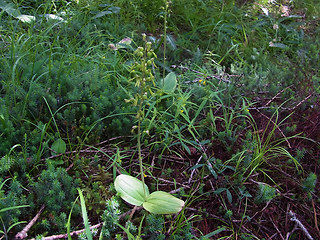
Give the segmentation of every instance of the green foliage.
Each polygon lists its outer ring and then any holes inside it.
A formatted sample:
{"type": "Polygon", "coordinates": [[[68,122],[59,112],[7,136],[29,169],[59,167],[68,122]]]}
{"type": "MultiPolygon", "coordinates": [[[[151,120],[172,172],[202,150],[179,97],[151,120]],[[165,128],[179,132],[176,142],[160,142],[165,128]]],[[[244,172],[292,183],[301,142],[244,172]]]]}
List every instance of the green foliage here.
{"type": "Polygon", "coordinates": [[[312,194],[315,190],[316,185],[317,181],[317,177],[315,173],[310,173],[306,179],[305,178],[302,184],[303,191],[304,191],[308,194],[308,198],[310,199],[312,198],[312,194]]]}
{"type": "Polygon", "coordinates": [[[176,233],[172,235],[171,239],[176,240],[184,240],[182,239],[191,240],[195,238],[195,237],[193,233],[192,224],[188,222],[183,226],[184,227],[178,229],[178,231],[174,232],[176,233]]]}
{"type": "Polygon", "coordinates": [[[255,202],[258,204],[260,204],[268,202],[272,200],[277,196],[276,189],[273,187],[267,184],[259,184],[258,192],[255,198],[255,202]]]}
{"type": "Polygon", "coordinates": [[[92,234],[90,229],[90,225],[87,212],[84,198],[81,190],[78,187],[78,193],[79,193],[81,209],[83,222],[85,229],[84,233],[86,237],[85,239],[90,240],[92,240],[92,234]]]}
{"type": "Polygon", "coordinates": [[[51,147],[53,150],[55,154],[59,154],[67,152],[66,151],[66,143],[60,138],[58,139],[53,143],[51,147]]]}
{"type": "MultiPolygon", "coordinates": [[[[21,34],[13,32],[11,38],[4,39],[12,46],[4,49],[0,53],[2,57],[0,63],[3,67],[1,71],[1,94],[6,97],[1,98],[5,107],[1,109],[2,119],[1,134],[6,137],[0,146],[1,154],[5,153],[9,146],[20,142],[25,133],[33,131],[29,122],[23,122],[23,118],[33,121],[49,122],[47,116],[50,115],[43,101],[43,96],[47,99],[51,109],[54,113],[59,107],[74,101],[84,103],[62,109],[57,116],[57,122],[63,123],[70,137],[75,137],[75,135],[86,130],[95,122],[95,133],[104,134],[126,134],[129,130],[130,117],[120,116],[116,119],[111,119],[103,125],[97,121],[114,112],[118,113],[131,112],[130,109],[118,104],[124,102],[125,94],[119,84],[115,82],[122,76],[119,70],[122,66],[119,59],[111,52],[107,52],[101,55],[101,49],[106,50],[106,45],[101,44],[103,39],[106,35],[94,32],[95,38],[100,44],[95,53],[87,59],[80,57],[92,48],[94,44],[90,35],[92,24],[83,22],[87,27],[76,29],[75,19],[71,21],[52,25],[48,22],[37,20],[36,28],[29,28],[29,34],[21,34]],[[118,77],[110,76],[117,65],[118,77]],[[78,41],[75,37],[80,35],[87,38],[78,41]],[[58,41],[53,37],[57,34],[63,36],[58,41]],[[64,49],[69,49],[65,54],[64,49]],[[117,86],[119,91],[114,91],[117,86]]],[[[35,145],[34,136],[27,139],[32,139],[31,145],[35,145]]],[[[21,30],[21,26],[17,25],[15,30],[21,30]]],[[[6,29],[12,27],[5,25],[6,29]]],[[[11,22],[2,22],[6,24],[11,22]]]]}
{"type": "Polygon", "coordinates": [[[107,239],[111,238],[112,234],[116,231],[119,223],[119,216],[121,212],[120,212],[119,208],[119,204],[115,197],[112,197],[112,198],[106,201],[106,208],[101,216],[101,220],[103,221],[103,225],[101,230],[101,234],[100,235],[107,239]]]}
{"type": "Polygon", "coordinates": [[[55,168],[53,165],[49,164],[47,170],[43,170],[37,180],[32,185],[35,192],[38,204],[44,204],[48,211],[52,212],[54,216],[58,216],[56,214],[69,208],[75,197],[76,192],[76,188],[79,183],[74,181],[68,174],[64,168],[55,168]]]}
{"type": "Polygon", "coordinates": [[[162,215],[148,214],[146,218],[146,224],[145,231],[146,237],[147,235],[149,239],[165,239],[165,235],[163,233],[162,235],[164,224],[164,218],[162,215]]]}
{"type": "Polygon", "coordinates": [[[1,223],[0,234],[3,234],[2,237],[5,236],[7,239],[7,235],[10,230],[17,225],[26,222],[19,222],[19,217],[20,219],[21,214],[26,214],[27,210],[22,209],[30,206],[26,205],[27,201],[26,195],[23,192],[23,187],[16,179],[12,179],[10,185],[8,184],[11,179],[4,180],[0,179],[0,219],[1,223]],[[10,191],[6,190],[10,188],[10,191]]]}
{"type": "Polygon", "coordinates": [[[0,174],[2,174],[10,170],[10,169],[14,162],[14,158],[8,155],[6,155],[2,157],[0,161],[1,166],[0,169],[0,174]]]}
{"type": "MultiPolygon", "coordinates": [[[[0,180],[0,203],[1,233],[9,239],[22,228],[21,221],[32,219],[43,203],[46,207],[40,218],[29,233],[46,235],[64,232],[65,222],[72,226],[79,226],[79,205],[74,203],[74,210],[68,222],[66,215],[75,199],[75,187],[81,187],[86,194],[85,202],[88,219],[94,221],[101,218],[104,223],[100,237],[121,239],[125,233],[129,239],[145,237],[152,239],[194,239],[202,230],[202,223],[195,229],[187,214],[213,201],[222,209],[212,213],[221,215],[216,218],[206,217],[210,228],[217,219],[230,222],[230,226],[214,231],[210,230],[202,239],[225,236],[255,239],[259,238],[243,232],[242,224],[254,226],[253,222],[247,221],[247,208],[253,211],[255,206],[276,198],[278,190],[262,182],[272,181],[275,186],[283,186],[277,173],[280,168],[288,175],[303,174],[302,166],[313,164],[309,155],[317,155],[318,149],[293,139],[299,131],[306,131],[303,136],[312,136],[318,108],[319,83],[318,70],[320,63],[319,6],[317,0],[297,1],[248,1],[178,0],[166,1],[82,0],[60,1],[0,0],[0,180]],[[101,205],[110,195],[109,187],[112,173],[115,179],[117,170],[136,175],[137,152],[154,190],[163,188],[159,175],[168,178],[174,176],[172,187],[186,187],[179,192],[180,196],[190,198],[190,209],[174,217],[147,215],[144,223],[144,217],[134,215],[132,221],[123,226],[119,222],[120,211],[124,205],[119,206],[114,197],[107,201],[105,212],[101,205]],[[255,199],[250,198],[254,188],[249,188],[252,178],[261,180],[255,199]],[[125,153],[121,158],[114,158],[113,146],[125,153]],[[94,144],[103,143],[90,149],[83,149],[86,144],[94,144]],[[238,221],[239,214],[241,223],[238,230],[232,221],[238,221]],[[301,127],[301,119],[309,122],[301,127]],[[212,199],[213,193],[221,197],[212,199]],[[141,40],[141,32],[147,32],[141,40]],[[58,159],[55,154],[65,155],[58,159]],[[190,194],[185,183],[187,178],[190,194]]],[[[309,199],[317,195],[317,176],[312,172],[302,182],[302,187],[309,199]]],[[[261,228],[248,230],[260,236],[261,228]]],[[[88,238],[84,233],[80,238],[88,238]]]]}

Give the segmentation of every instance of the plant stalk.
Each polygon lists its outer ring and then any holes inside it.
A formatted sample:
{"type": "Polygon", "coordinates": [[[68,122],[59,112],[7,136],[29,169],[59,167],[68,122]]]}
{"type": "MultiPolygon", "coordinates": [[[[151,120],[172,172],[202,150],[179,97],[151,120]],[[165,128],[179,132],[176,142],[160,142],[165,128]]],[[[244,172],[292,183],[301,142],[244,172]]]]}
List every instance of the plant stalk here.
{"type": "Polygon", "coordinates": [[[142,108],[143,100],[141,100],[139,105],[138,124],[138,128],[137,143],[138,155],[140,170],[141,178],[143,185],[144,198],[146,199],[146,192],[145,185],[144,174],[142,161],[141,146],[141,122],[142,114],[141,116],[142,110],[142,108]]]}
{"type": "Polygon", "coordinates": [[[167,33],[167,15],[169,4],[167,0],[165,3],[165,7],[164,24],[164,40],[163,44],[164,42],[163,58],[163,84],[164,86],[164,82],[166,67],[166,49],[167,33]]]}

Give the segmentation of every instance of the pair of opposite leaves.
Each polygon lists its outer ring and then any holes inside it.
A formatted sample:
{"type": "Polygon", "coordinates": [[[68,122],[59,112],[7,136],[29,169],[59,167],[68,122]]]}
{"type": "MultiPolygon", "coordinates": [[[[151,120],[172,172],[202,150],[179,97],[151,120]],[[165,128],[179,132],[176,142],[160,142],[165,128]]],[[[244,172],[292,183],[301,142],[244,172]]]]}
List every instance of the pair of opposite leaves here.
{"type": "Polygon", "coordinates": [[[143,188],[143,182],[134,177],[127,175],[122,174],[117,176],[114,184],[116,190],[122,199],[131,204],[137,206],[141,206],[145,209],[151,213],[158,214],[171,214],[178,213],[182,209],[184,205],[184,201],[177,198],[166,192],[160,191],[156,191],[150,194],[148,188],[145,183],[143,188]]]}

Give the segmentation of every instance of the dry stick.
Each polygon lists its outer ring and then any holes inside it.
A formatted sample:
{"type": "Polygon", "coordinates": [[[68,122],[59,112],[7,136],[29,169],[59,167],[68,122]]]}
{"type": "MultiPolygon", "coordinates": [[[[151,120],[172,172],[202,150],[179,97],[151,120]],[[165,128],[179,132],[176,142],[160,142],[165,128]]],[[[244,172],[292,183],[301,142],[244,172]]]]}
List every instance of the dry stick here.
{"type": "Polygon", "coordinates": [[[129,218],[129,220],[130,222],[135,212],[138,207],[139,206],[134,206],[134,208],[133,208],[129,218]]]}
{"type": "Polygon", "coordinates": [[[28,235],[27,233],[30,229],[35,223],[38,219],[43,210],[44,210],[45,206],[46,205],[42,205],[41,209],[39,211],[31,221],[25,226],[23,230],[19,232],[15,235],[15,239],[25,239],[28,235]]]}
{"type": "Polygon", "coordinates": [[[247,228],[243,225],[240,227],[242,228],[248,233],[255,237],[256,239],[260,239],[252,233],[252,231],[247,228]]]}
{"type": "MultiPolygon", "coordinates": [[[[83,153],[99,153],[99,151],[97,150],[89,150],[89,148],[87,148],[83,150],[79,150],[79,151],[77,150],[71,151],[64,153],[57,154],[46,158],[44,159],[41,160],[50,159],[55,159],[55,158],[63,156],[68,154],[83,153]]],[[[111,152],[110,150],[109,152],[111,152]]]]}
{"type": "MultiPolygon", "coordinates": [[[[84,149],[80,150],[68,151],[64,153],[57,154],[44,159],[42,160],[49,159],[53,159],[62,156],[70,154],[81,153],[94,153],[101,152],[98,150],[89,150],[94,147],[96,146],[89,146],[84,149]]],[[[131,136],[120,136],[118,137],[111,138],[101,142],[96,145],[97,146],[101,145],[107,142],[110,142],[117,139],[126,138],[131,136]]],[[[110,150],[105,150],[108,152],[113,152],[110,150]]],[[[102,150],[101,148],[100,150],[102,150]]]]}
{"type": "Polygon", "coordinates": [[[181,186],[185,188],[190,188],[190,186],[186,185],[185,185],[182,183],[175,182],[171,181],[161,178],[156,178],[159,180],[166,183],[171,183],[169,184],[175,185],[176,184],[181,186]]]}
{"type": "MultiPolygon", "coordinates": [[[[62,234],[58,235],[54,235],[46,237],[43,237],[42,240],[53,240],[57,239],[66,238],[68,237],[68,234],[62,234]]],[[[83,229],[81,230],[75,231],[70,233],[70,236],[77,236],[85,231],[85,229],[83,229]]],[[[100,223],[90,227],[90,229],[95,229],[100,227],[104,224],[102,223],[100,223]]],[[[30,240],[35,240],[35,238],[34,238],[30,240]]]]}
{"type": "Polygon", "coordinates": [[[98,146],[104,144],[108,142],[112,142],[111,141],[123,138],[128,138],[133,136],[117,136],[119,137],[114,137],[103,141],[98,143],[98,144],[95,145],[98,146]]]}
{"type": "Polygon", "coordinates": [[[293,229],[290,233],[287,234],[287,239],[289,239],[290,235],[299,227],[304,233],[309,240],[313,240],[313,238],[309,233],[305,227],[301,222],[298,218],[297,220],[295,213],[294,214],[291,210],[289,213],[289,214],[291,218],[289,219],[294,222],[295,222],[295,225],[293,229]]]}
{"type": "Polygon", "coordinates": [[[268,201],[263,209],[257,212],[251,217],[249,218],[252,219],[258,214],[261,213],[268,207],[271,202],[272,201],[268,201]]]}
{"type": "Polygon", "coordinates": [[[314,212],[314,215],[315,227],[319,235],[320,235],[320,231],[318,226],[317,215],[315,206],[313,197],[312,200],[312,204],[314,212]]]}
{"type": "Polygon", "coordinates": [[[298,225],[296,224],[295,224],[291,232],[288,232],[286,235],[286,240],[289,240],[290,235],[294,233],[292,232],[294,232],[298,229],[298,225]]]}
{"type": "Polygon", "coordinates": [[[282,240],[286,240],[285,239],[282,235],[280,231],[276,225],[270,215],[269,218],[273,225],[275,229],[276,229],[282,240]]]}
{"type": "Polygon", "coordinates": [[[119,219],[121,219],[127,216],[128,215],[132,216],[130,215],[132,214],[133,216],[132,212],[135,213],[133,212],[138,212],[142,210],[143,208],[144,207],[141,206],[131,209],[128,211],[124,213],[119,216],[119,219]]]}
{"type": "Polygon", "coordinates": [[[292,110],[291,111],[297,108],[304,102],[308,100],[312,95],[312,94],[313,93],[309,94],[306,98],[301,101],[294,107],[288,110],[292,110]]]}
{"type": "Polygon", "coordinates": [[[294,85],[291,85],[283,89],[275,95],[272,99],[267,102],[265,106],[267,106],[272,102],[283,92],[287,89],[292,87],[294,85]]]}
{"type": "MultiPolygon", "coordinates": [[[[289,228],[288,225],[289,225],[288,222],[289,222],[288,219],[289,218],[288,214],[286,214],[285,221],[285,230],[287,233],[289,228]]],[[[290,207],[290,203],[287,204],[287,208],[286,212],[289,212],[290,207]]]]}

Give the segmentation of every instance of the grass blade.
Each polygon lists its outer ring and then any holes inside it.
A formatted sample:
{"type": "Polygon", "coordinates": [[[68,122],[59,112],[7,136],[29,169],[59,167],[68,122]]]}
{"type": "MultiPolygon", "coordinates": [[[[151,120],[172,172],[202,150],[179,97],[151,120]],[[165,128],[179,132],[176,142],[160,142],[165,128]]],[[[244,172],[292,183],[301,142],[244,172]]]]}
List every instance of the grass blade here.
{"type": "Polygon", "coordinates": [[[30,207],[30,205],[23,205],[19,206],[15,206],[6,208],[0,209],[0,213],[11,210],[14,210],[19,208],[30,207]]]}
{"type": "Polygon", "coordinates": [[[85,232],[88,240],[92,240],[92,234],[91,232],[89,223],[86,209],[85,202],[81,189],[78,188],[78,190],[80,198],[81,208],[83,220],[85,228],[85,232]]]}
{"type": "Polygon", "coordinates": [[[77,201],[79,197],[77,197],[73,204],[69,214],[68,221],[66,226],[67,228],[67,232],[68,240],[72,240],[71,235],[69,234],[71,234],[70,230],[71,224],[70,225],[71,220],[72,212],[76,202],[77,202],[77,201]]]}

